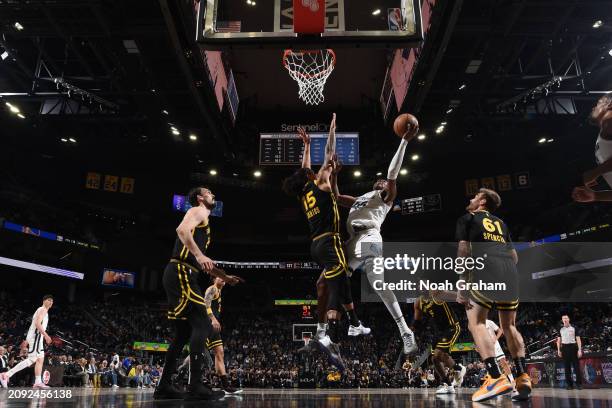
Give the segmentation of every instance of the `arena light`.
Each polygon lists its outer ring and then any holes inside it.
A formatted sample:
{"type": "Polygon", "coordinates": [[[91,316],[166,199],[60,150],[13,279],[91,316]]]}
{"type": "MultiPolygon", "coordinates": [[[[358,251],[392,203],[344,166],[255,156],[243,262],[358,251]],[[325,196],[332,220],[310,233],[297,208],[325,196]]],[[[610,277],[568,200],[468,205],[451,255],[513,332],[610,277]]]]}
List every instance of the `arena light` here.
{"type": "Polygon", "coordinates": [[[381,10],[379,9],[377,9],[373,11],[372,14],[374,16],[380,15],[381,14],[381,10]]]}
{"type": "Polygon", "coordinates": [[[189,139],[193,141],[197,141],[198,138],[197,137],[195,134],[190,134],[189,137],[189,139]]]}
{"type": "Polygon", "coordinates": [[[600,28],[603,24],[602,20],[598,20],[594,22],[592,26],[595,29],[600,28]]]}
{"type": "Polygon", "coordinates": [[[210,175],[214,176],[218,174],[217,171],[218,170],[213,169],[212,168],[209,172],[210,175]]]}
{"type": "Polygon", "coordinates": [[[609,50],[609,55],[612,56],[612,49],[609,50]]]}
{"type": "Polygon", "coordinates": [[[417,139],[421,141],[425,140],[426,139],[426,135],[425,134],[421,134],[417,136],[417,139]]]}
{"type": "Polygon", "coordinates": [[[462,90],[466,88],[466,84],[462,84],[459,88],[459,90],[462,90]]]}
{"type": "Polygon", "coordinates": [[[77,141],[77,140],[73,138],[69,138],[68,140],[72,143],[76,143],[77,141]]]}
{"type": "Polygon", "coordinates": [[[9,54],[6,50],[4,51],[0,54],[0,58],[3,60],[7,59],[9,55],[9,54]]]}
{"type": "Polygon", "coordinates": [[[415,155],[412,155],[411,159],[412,161],[416,161],[419,160],[420,156],[417,154],[413,154],[415,155]]]}
{"type": "Polygon", "coordinates": [[[406,168],[402,168],[400,171],[400,175],[404,176],[408,174],[408,170],[406,168]]]}
{"type": "Polygon", "coordinates": [[[23,119],[27,118],[21,113],[18,113],[17,116],[22,119],[23,119]]]}
{"type": "Polygon", "coordinates": [[[445,127],[442,125],[435,129],[436,134],[441,134],[444,130],[445,127]]]}
{"type": "Polygon", "coordinates": [[[360,177],[361,177],[362,174],[361,171],[357,170],[355,170],[353,174],[353,176],[357,178],[360,177]]]}
{"type": "Polygon", "coordinates": [[[454,108],[449,108],[446,112],[446,114],[448,114],[452,113],[453,109],[454,108]]]}
{"type": "Polygon", "coordinates": [[[542,138],[540,139],[539,139],[538,143],[542,144],[546,142],[547,140],[546,138],[542,138]]]}
{"type": "Polygon", "coordinates": [[[376,174],[377,176],[381,176],[384,174],[381,172],[377,172],[376,174]]]}
{"type": "Polygon", "coordinates": [[[11,112],[16,113],[20,113],[20,112],[19,108],[15,106],[8,102],[5,103],[5,104],[9,109],[11,112]]]}
{"type": "Polygon", "coordinates": [[[446,126],[447,124],[447,122],[441,122],[441,126],[446,126]]]}
{"type": "Polygon", "coordinates": [[[180,132],[177,128],[173,127],[171,129],[171,133],[176,136],[180,135],[180,132]]]}
{"type": "Polygon", "coordinates": [[[256,172],[255,170],[253,174],[254,176],[254,177],[258,178],[262,176],[262,172],[258,170],[256,170],[256,172]]]}
{"type": "Polygon", "coordinates": [[[68,141],[68,139],[64,138],[59,139],[64,143],[67,143],[68,141]]]}
{"type": "Polygon", "coordinates": [[[21,31],[25,28],[18,22],[15,22],[14,25],[15,29],[19,30],[17,31],[21,31]]]}
{"type": "Polygon", "coordinates": [[[547,143],[552,143],[554,140],[554,138],[551,138],[547,140],[547,143]]]}
{"type": "Polygon", "coordinates": [[[168,115],[170,113],[166,110],[162,110],[162,112],[164,115],[168,115]]]}

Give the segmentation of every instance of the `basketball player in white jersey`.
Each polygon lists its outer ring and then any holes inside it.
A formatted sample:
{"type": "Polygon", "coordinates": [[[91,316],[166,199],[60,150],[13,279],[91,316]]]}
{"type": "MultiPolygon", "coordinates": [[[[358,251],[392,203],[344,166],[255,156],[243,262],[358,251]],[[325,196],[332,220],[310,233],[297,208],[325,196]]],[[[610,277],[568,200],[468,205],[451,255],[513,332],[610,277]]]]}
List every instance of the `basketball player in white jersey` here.
{"type": "MultiPolygon", "coordinates": [[[[397,195],[397,189],[396,180],[400,170],[407,144],[416,134],[419,128],[409,125],[408,130],[404,135],[396,152],[390,164],[386,181],[382,179],[376,181],[371,191],[358,197],[354,197],[340,194],[337,183],[337,174],[341,166],[337,161],[333,163],[332,186],[338,202],[341,206],[351,208],[347,220],[347,227],[350,237],[346,244],[349,264],[349,268],[353,271],[360,269],[364,270],[371,284],[381,277],[373,273],[373,266],[374,258],[383,256],[382,245],[381,227],[388,213],[393,208],[393,202],[397,195]]],[[[395,294],[391,290],[377,291],[398,326],[403,343],[404,354],[410,354],[416,351],[416,345],[413,332],[409,328],[403,316],[395,294]]],[[[351,326],[348,335],[358,335],[351,332],[351,326]]]]}
{"type": "Polygon", "coordinates": [[[503,331],[496,323],[491,320],[487,319],[485,323],[485,327],[493,339],[495,344],[494,347],[495,353],[495,357],[498,362],[504,373],[512,384],[514,380],[511,369],[501,346],[499,342],[499,338],[503,335],[503,331]]]}
{"type": "Polygon", "coordinates": [[[586,171],[583,175],[584,186],[576,187],[573,191],[572,196],[575,201],[580,202],[607,201],[612,201],[612,91],[601,97],[591,113],[590,118],[595,125],[599,126],[600,130],[595,146],[595,156],[598,166],[590,170],[586,171]],[[590,189],[597,184],[597,180],[599,176],[603,176],[608,185],[609,189],[601,191],[594,191],[590,189]]]}
{"type": "Polygon", "coordinates": [[[0,373],[0,382],[6,389],[10,377],[16,373],[35,364],[34,373],[35,371],[35,382],[32,388],[50,388],[42,380],[42,371],[44,359],[44,352],[43,339],[48,345],[52,342],[51,338],[46,331],[48,323],[48,310],[53,306],[53,299],[52,295],[44,295],[42,306],[37,309],[33,316],[31,324],[27,334],[26,340],[28,347],[28,354],[27,358],[5,373],[0,373]]]}

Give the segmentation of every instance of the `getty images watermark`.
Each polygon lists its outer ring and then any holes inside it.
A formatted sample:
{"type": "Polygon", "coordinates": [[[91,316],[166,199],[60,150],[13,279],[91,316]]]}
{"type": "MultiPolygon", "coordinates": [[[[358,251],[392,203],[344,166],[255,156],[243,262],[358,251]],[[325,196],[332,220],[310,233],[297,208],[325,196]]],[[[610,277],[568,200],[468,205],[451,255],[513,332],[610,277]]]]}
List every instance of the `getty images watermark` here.
{"type": "Polygon", "coordinates": [[[396,282],[386,282],[383,276],[385,272],[391,270],[400,271],[412,275],[430,272],[453,272],[458,275],[462,275],[468,271],[481,271],[485,269],[486,254],[480,257],[453,257],[427,256],[423,254],[417,257],[396,253],[394,257],[374,257],[372,264],[372,274],[381,276],[381,279],[374,279],[370,281],[375,290],[423,291],[438,290],[457,291],[455,290],[465,291],[473,289],[481,291],[486,290],[502,291],[506,289],[506,282],[485,282],[481,280],[470,282],[460,278],[454,280],[446,279],[442,281],[427,279],[419,279],[415,280],[401,279],[396,282]]]}
{"type": "Polygon", "coordinates": [[[426,291],[436,290],[455,291],[479,291],[488,298],[500,301],[518,300],[525,302],[612,302],[612,242],[560,242],[548,243],[518,242],[513,244],[519,258],[515,264],[508,245],[506,253],[490,243],[472,243],[470,256],[458,257],[458,244],[454,242],[423,243],[419,242],[362,242],[360,250],[363,259],[368,261],[361,264],[361,300],[367,302],[380,302],[379,291],[390,290],[394,292],[398,300],[418,297],[426,291]]]}

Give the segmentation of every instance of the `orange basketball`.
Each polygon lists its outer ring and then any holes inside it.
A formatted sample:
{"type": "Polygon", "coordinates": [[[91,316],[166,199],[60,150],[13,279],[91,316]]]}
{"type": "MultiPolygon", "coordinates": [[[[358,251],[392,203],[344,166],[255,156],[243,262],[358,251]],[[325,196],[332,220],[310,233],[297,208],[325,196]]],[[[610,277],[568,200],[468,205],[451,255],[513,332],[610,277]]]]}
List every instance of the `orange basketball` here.
{"type": "Polygon", "coordinates": [[[403,137],[406,133],[410,131],[414,134],[410,136],[414,137],[419,126],[417,118],[411,114],[407,113],[403,113],[398,116],[395,120],[393,126],[395,134],[399,137],[403,137]]]}

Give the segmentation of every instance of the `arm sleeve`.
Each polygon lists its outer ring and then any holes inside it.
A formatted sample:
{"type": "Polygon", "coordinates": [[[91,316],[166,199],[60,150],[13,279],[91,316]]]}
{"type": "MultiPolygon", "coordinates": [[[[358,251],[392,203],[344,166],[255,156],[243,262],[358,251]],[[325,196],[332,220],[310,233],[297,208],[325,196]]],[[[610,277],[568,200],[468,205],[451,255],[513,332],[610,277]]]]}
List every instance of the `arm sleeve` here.
{"type": "Polygon", "coordinates": [[[469,222],[469,218],[471,218],[471,214],[466,214],[458,219],[456,225],[456,231],[455,238],[457,242],[462,241],[469,241],[469,230],[468,226],[469,222]]]}
{"type": "Polygon", "coordinates": [[[398,176],[403,160],[403,159],[408,142],[402,138],[399,146],[389,166],[387,178],[389,180],[396,180],[398,176]]]}

